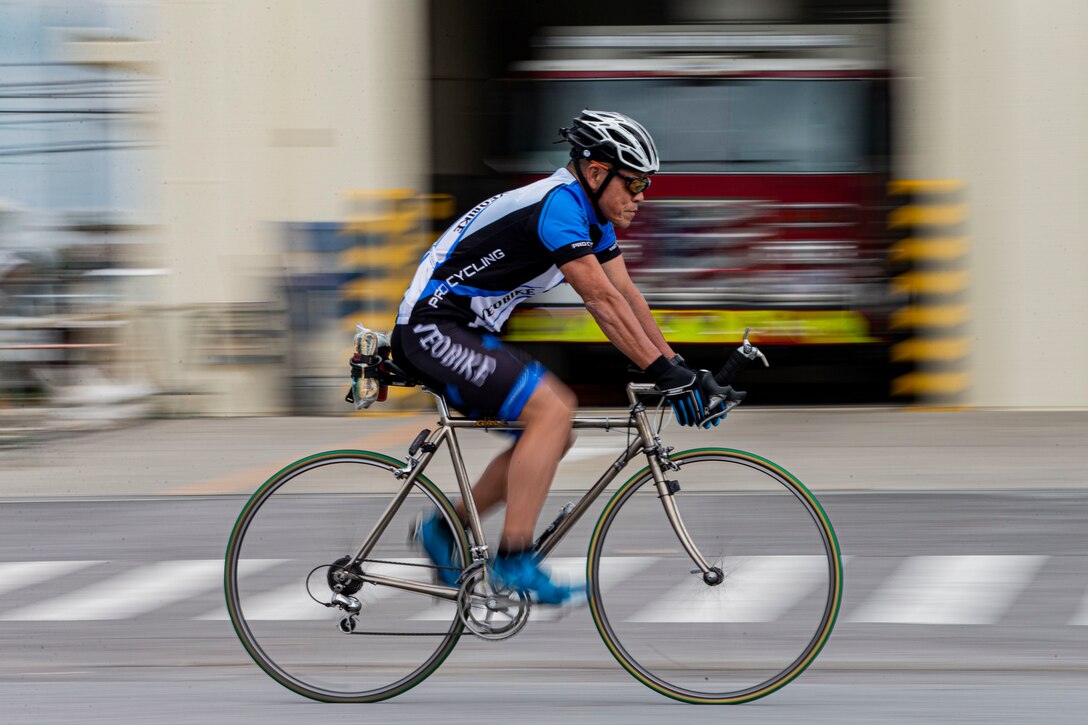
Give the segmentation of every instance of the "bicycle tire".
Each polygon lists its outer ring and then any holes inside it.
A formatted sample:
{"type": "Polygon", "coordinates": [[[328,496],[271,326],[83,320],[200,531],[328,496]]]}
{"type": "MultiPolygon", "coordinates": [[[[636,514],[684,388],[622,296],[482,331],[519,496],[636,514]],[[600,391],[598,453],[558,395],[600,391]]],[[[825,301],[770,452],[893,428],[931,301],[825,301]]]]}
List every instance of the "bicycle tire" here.
{"type": "MultiPolygon", "coordinates": [[[[247,501],[232,530],[226,551],[225,590],[228,614],[246,651],[268,675],[285,687],[308,698],[328,702],[375,702],[402,694],[431,675],[456,646],[464,627],[455,605],[446,601],[428,610],[436,601],[423,594],[366,583],[354,594],[363,604],[353,637],[338,628],[345,612],[324,606],[312,598],[328,600],[332,593],[327,577],[331,565],[341,557],[354,554],[391,498],[367,489],[377,483],[395,488],[401,483],[392,473],[405,464],[385,455],[365,451],[337,450],[312,455],[287,466],[269,478],[247,501]]],[[[412,546],[396,517],[379,539],[374,550],[361,565],[389,575],[431,581],[434,571],[412,546]]],[[[452,531],[462,563],[469,560],[469,541],[447,497],[422,474],[394,515],[434,506],[452,531]]]]}
{"type": "Polygon", "coordinates": [[[680,701],[697,704],[739,704],[769,695],[792,681],[812,663],[829,638],[839,612],[843,587],[841,553],[834,530],[820,503],[797,478],[776,464],[748,452],[706,447],[669,456],[681,469],[665,472],[668,479],[677,479],[680,489],[674,496],[685,527],[707,563],[723,570],[723,583],[709,586],[682,547],[662,511],[648,466],[623,483],[605,507],[591,537],[587,560],[587,578],[591,616],[609,651],[632,676],[654,691],[680,701]],[[609,581],[609,568],[624,570],[609,581]],[[654,508],[661,526],[652,525],[654,508]]]}

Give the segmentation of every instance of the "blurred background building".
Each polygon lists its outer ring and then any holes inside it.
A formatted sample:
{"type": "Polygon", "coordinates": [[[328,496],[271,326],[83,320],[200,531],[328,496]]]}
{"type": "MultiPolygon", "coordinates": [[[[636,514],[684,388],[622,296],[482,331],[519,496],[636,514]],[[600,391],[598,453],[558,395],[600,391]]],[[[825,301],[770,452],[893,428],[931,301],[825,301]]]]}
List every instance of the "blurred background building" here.
{"type": "MultiPolygon", "coordinates": [[[[329,414],[342,410],[346,359],[355,320],[386,329],[408,278],[426,247],[453,217],[489,195],[549,172],[565,160],[555,132],[584,106],[624,111],[646,123],[658,140],[665,162],[635,226],[621,239],[629,266],[671,339],[690,360],[711,367],[749,326],[776,366],[749,377],[763,403],[1042,406],[1087,406],[1088,255],[1080,201],[1088,191],[1088,94],[1079,75],[1088,57],[1088,10],[1079,0],[1052,0],[1042,7],[1024,0],[693,0],[539,4],[463,1],[58,0],[0,3],[0,427],[11,432],[81,425],[147,414],[329,414]]],[[[584,403],[619,403],[624,362],[607,344],[569,289],[517,312],[507,332],[575,385],[584,403]]]]}

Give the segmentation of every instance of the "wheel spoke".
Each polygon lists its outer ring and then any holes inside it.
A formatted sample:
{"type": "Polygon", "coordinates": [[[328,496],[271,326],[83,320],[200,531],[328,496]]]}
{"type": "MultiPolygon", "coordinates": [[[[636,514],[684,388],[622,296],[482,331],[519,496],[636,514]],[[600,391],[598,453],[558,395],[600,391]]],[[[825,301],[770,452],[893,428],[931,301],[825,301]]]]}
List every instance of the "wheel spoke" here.
{"type": "Polygon", "coordinates": [[[640,681],[665,695],[690,702],[742,702],[761,697],[784,685],[808,666],[828,638],[837,613],[842,586],[840,554],[830,523],[812,495],[789,474],[749,454],[719,450],[704,450],[673,456],[681,470],[669,474],[681,484],[674,500],[694,544],[706,561],[723,572],[721,584],[708,584],[680,545],[665,516],[648,472],[623,485],[606,507],[591,542],[591,610],[600,633],[619,662],[640,681]],[[636,577],[620,578],[609,586],[610,570],[634,555],[653,559],[636,577]]]}
{"type": "Polygon", "coordinates": [[[395,587],[364,583],[367,574],[431,584],[435,569],[404,535],[419,512],[442,511],[464,561],[469,554],[464,532],[453,529],[454,513],[447,499],[421,476],[368,557],[350,570],[363,577],[337,576],[338,567],[345,566],[385,509],[389,498],[363,494],[395,481],[397,462],[375,454],[340,452],[311,457],[281,472],[262,487],[242,512],[231,538],[227,561],[228,610],[243,644],[260,666],[281,684],[310,698],[329,701],[375,701],[396,695],[426,678],[455,646],[463,626],[454,611],[443,626],[414,617],[432,607],[432,597],[395,587]],[[280,563],[256,576],[239,579],[236,568],[250,559],[275,557],[280,563]],[[354,631],[343,632],[339,623],[357,606],[354,631]],[[337,595],[345,597],[338,606],[324,607],[310,596],[329,603],[337,595]]]}

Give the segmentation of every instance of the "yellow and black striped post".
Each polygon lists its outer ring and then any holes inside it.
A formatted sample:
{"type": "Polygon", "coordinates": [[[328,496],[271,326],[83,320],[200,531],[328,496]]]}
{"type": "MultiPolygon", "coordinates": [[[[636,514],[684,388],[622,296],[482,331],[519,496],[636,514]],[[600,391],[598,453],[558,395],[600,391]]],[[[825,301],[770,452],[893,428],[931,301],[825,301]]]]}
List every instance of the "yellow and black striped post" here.
{"type": "Polygon", "coordinates": [[[907,330],[910,337],[892,346],[891,355],[892,362],[910,362],[914,369],[892,381],[892,396],[911,398],[916,404],[940,408],[955,408],[963,405],[970,384],[968,327],[970,316],[968,297],[969,287],[967,221],[968,217],[964,185],[959,179],[909,179],[890,182],[889,193],[898,203],[889,215],[889,228],[900,236],[891,248],[892,260],[907,263],[907,269],[891,281],[893,289],[903,295],[906,304],[892,314],[892,330],[907,330]]]}

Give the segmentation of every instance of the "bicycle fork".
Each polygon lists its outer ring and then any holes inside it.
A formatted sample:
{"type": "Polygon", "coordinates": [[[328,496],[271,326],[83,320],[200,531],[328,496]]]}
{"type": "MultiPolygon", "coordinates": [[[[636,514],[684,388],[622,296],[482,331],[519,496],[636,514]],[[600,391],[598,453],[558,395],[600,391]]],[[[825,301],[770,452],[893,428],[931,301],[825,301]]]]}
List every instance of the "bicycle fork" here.
{"type": "Polygon", "coordinates": [[[678,472],[680,467],[668,458],[668,453],[671,449],[664,449],[659,438],[652,430],[644,409],[637,409],[634,416],[636,424],[643,441],[653,442],[644,449],[658,495],[667,517],[683,548],[697,568],[690,571],[694,574],[701,573],[704,583],[710,586],[718,586],[724,579],[723,571],[718,567],[709,565],[696,546],[685,526],[674,496],[680,489],[679,481],[666,479],[663,467],[678,472]]]}

